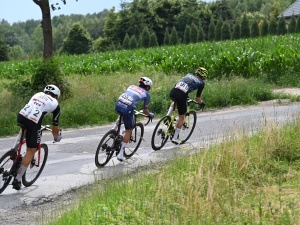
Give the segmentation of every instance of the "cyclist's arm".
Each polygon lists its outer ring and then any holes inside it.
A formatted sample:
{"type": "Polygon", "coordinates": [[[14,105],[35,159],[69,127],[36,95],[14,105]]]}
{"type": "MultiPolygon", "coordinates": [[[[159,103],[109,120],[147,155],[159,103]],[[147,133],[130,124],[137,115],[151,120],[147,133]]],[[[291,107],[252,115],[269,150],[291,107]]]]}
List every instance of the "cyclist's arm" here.
{"type": "Polygon", "coordinates": [[[145,99],[144,100],[143,113],[149,116],[150,114],[150,112],[148,108],[149,106],[150,100],[150,96],[148,92],[147,95],[145,99]]]}
{"type": "Polygon", "coordinates": [[[53,116],[52,129],[52,133],[55,141],[56,140],[57,140],[60,130],[59,128],[59,124],[60,110],[60,106],[58,105],[56,109],[53,112],[53,116]]]}
{"type": "Polygon", "coordinates": [[[52,129],[52,133],[55,141],[56,140],[57,140],[59,133],[59,126],[58,125],[54,126],[53,124],[52,129]]]}
{"type": "Polygon", "coordinates": [[[203,101],[201,97],[202,93],[203,90],[205,85],[204,84],[204,83],[198,87],[195,99],[200,105],[203,101]]]}

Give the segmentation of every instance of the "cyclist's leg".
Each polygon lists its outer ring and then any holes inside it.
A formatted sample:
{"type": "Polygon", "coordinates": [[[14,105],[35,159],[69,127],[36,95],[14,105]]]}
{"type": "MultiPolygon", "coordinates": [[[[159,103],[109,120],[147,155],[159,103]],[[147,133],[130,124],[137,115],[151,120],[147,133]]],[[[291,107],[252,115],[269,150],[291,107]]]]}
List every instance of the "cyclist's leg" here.
{"type": "Polygon", "coordinates": [[[186,102],[187,98],[187,94],[178,89],[175,89],[171,91],[170,96],[170,97],[174,99],[176,103],[175,107],[177,107],[179,116],[179,118],[176,125],[176,129],[173,137],[173,141],[178,142],[176,141],[180,132],[182,126],[183,126],[185,114],[186,114],[187,107],[186,102]]]}
{"type": "Polygon", "coordinates": [[[121,161],[123,161],[125,160],[124,153],[124,149],[129,141],[131,136],[135,121],[134,114],[134,108],[127,106],[125,110],[123,112],[123,118],[125,130],[125,134],[122,141],[121,146],[121,148],[119,154],[117,155],[117,159],[121,161]]]}
{"type": "Polygon", "coordinates": [[[20,189],[21,185],[21,180],[33,158],[41,138],[40,136],[41,132],[40,129],[40,125],[37,124],[31,121],[26,119],[22,116],[18,116],[18,123],[25,125],[26,129],[26,142],[27,148],[26,153],[22,160],[21,166],[15,179],[13,182],[13,187],[16,189],[20,189]]]}

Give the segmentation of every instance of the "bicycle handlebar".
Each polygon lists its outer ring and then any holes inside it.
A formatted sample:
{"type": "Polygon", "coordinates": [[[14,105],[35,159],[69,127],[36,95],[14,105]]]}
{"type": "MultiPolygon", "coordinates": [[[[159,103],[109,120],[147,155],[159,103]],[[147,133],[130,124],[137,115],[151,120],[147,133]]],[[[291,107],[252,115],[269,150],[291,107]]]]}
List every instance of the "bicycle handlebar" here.
{"type": "Polygon", "coordinates": [[[148,121],[144,124],[145,126],[149,124],[150,120],[152,123],[152,118],[149,116],[143,113],[143,110],[139,111],[135,110],[134,111],[135,116],[141,115],[148,118],[148,121]]]}
{"type": "Polygon", "coordinates": [[[42,132],[44,130],[52,131],[52,130],[50,125],[42,125],[41,128],[42,132]]]}
{"type": "MultiPolygon", "coordinates": [[[[46,131],[51,131],[52,133],[51,125],[42,125],[41,127],[41,131],[48,130],[46,131]]],[[[60,136],[62,131],[60,128],[59,130],[59,134],[60,136]]],[[[53,141],[54,144],[56,141],[53,141]]]]}
{"type": "Polygon", "coordinates": [[[192,99],[188,98],[187,100],[187,104],[193,103],[199,105],[199,107],[198,111],[203,111],[203,110],[206,105],[204,102],[200,103],[199,103],[196,101],[192,99]]]}

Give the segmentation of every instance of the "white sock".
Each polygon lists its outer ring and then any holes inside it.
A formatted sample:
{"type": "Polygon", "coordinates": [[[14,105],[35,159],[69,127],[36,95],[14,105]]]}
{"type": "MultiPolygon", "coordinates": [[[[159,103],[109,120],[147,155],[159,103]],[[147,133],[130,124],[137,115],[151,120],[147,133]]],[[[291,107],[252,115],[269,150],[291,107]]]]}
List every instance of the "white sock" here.
{"type": "Polygon", "coordinates": [[[176,128],[173,138],[174,139],[178,139],[179,134],[181,129],[180,128],[176,128]]]}
{"type": "Polygon", "coordinates": [[[124,151],[124,149],[126,146],[128,144],[122,141],[121,145],[121,149],[120,150],[119,155],[123,155],[124,151]]]}
{"type": "Polygon", "coordinates": [[[167,116],[171,116],[173,109],[173,107],[170,107],[168,111],[167,116]]]}
{"type": "Polygon", "coordinates": [[[22,176],[23,176],[27,169],[27,167],[22,164],[21,163],[21,167],[20,167],[17,175],[16,178],[18,181],[21,181],[22,176]]]}

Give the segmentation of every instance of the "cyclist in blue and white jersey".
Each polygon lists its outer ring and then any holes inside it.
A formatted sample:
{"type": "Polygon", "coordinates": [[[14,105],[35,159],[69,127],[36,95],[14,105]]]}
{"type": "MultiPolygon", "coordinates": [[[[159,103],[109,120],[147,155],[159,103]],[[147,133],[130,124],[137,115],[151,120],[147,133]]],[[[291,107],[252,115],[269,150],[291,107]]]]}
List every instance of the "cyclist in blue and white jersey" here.
{"type": "MultiPolygon", "coordinates": [[[[139,86],[134,85],[130,85],[124,93],[119,97],[117,102],[115,106],[115,110],[123,116],[123,120],[125,128],[125,134],[121,144],[121,148],[116,158],[120,161],[125,161],[124,153],[124,149],[129,141],[131,136],[132,130],[135,124],[134,109],[136,108],[136,104],[143,101],[143,113],[153,118],[154,114],[150,112],[148,108],[150,101],[150,96],[149,91],[152,86],[152,80],[147,77],[141,77],[139,81],[139,86]]],[[[117,130],[117,124],[113,129],[117,130]]]]}
{"type": "MultiPolygon", "coordinates": [[[[170,92],[170,98],[171,98],[176,101],[179,117],[179,119],[177,123],[175,132],[173,137],[172,142],[176,144],[180,144],[180,140],[178,139],[180,131],[183,125],[185,116],[187,109],[187,104],[186,102],[189,94],[193,91],[197,90],[196,96],[195,100],[200,104],[205,105],[205,104],[201,98],[201,95],[203,90],[205,86],[205,82],[203,81],[207,78],[208,73],[206,69],[202,67],[199,67],[195,72],[195,74],[188,73],[185,77],[184,77],[174,86],[170,92]]],[[[172,102],[167,114],[167,115],[171,116],[171,114],[174,108],[174,102],[172,102]]]]}

